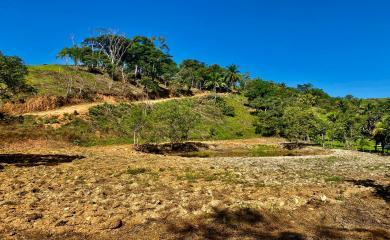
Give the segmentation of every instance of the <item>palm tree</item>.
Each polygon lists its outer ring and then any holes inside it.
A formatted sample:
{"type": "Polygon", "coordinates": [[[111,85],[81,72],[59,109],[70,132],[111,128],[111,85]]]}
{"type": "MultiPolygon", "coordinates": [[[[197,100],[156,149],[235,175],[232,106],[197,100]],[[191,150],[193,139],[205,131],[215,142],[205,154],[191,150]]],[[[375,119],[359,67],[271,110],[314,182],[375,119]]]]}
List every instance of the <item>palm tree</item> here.
{"type": "Polygon", "coordinates": [[[78,66],[81,59],[83,55],[83,53],[82,48],[81,48],[77,46],[74,46],[70,48],[63,48],[57,55],[58,58],[68,58],[72,59],[73,62],[75,66],[78,66]]]}
{"type": "Polygon", "coordinates": [[[228,65],[225,73],[225,79],[227,84],[229,88],[233,87],[240,81],[242,77],[239,70],[238,71],[238,66],[234,64],[228,65]]]}

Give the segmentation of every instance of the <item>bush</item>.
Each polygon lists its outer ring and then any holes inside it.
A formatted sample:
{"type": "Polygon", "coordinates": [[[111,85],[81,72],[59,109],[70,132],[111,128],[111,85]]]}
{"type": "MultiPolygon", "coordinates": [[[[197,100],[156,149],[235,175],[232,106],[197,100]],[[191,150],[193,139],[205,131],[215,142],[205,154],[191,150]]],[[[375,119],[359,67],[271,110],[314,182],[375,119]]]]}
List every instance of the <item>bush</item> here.
{"type": "MultiPolygon", "coordinates": [[[[25,77],[28,73],[27,68],[19,57],[11,56],[7,56],[3,55],[0,51],[0,83],[6,86],[1,88],[7,88],[11,90],[13,92],[18,92],[23,90],[26,86],[25,77]]],[[[2,93],[1,91],[0,94],[2,93]]]]}
{"type": "Polygon", "coordinates": [[[221,109],[223,115],[233,117],[235,116],[235,111],[233,107],[228,105],[227,104],[225,100],[221,97],[216,97],[215,100],[216,104],[219,109],[221,109]]]}
{"type": "Polygon", "coordinates": [[[159,105],[153,110],[149,119],[149,129],[151,129],[150,139],[155,141],[167,139],[172,143],[177,143],[185,141],[189,139],[190,131],[193,130],[200,119],[200,115],[194,109],[194,103],[189,100],[181,101],[173,100],[159,105]]]}

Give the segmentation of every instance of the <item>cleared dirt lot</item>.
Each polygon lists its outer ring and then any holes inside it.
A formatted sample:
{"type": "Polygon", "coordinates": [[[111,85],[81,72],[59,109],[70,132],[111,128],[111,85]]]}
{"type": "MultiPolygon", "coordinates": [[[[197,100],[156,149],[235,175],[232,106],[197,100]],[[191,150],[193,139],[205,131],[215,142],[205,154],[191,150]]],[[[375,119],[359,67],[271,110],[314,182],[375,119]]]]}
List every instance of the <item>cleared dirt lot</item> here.
{"type": "MultiPolygon", "coordinates": [[[[339,150],[321,156],[252,158],[248,157],[192,158],[146,154],[134,151],[131,145],[83,148],[50,142],[27,142],[23,144],[4,146],[0,151],[0,239],[230,239],[390,239],[390,207],[389,202],[390,158],[370,154],[339,150]]],[[[254,140],[218,142],[225,145],[278,143],[278,139],[252,139],[254,140]]]]}

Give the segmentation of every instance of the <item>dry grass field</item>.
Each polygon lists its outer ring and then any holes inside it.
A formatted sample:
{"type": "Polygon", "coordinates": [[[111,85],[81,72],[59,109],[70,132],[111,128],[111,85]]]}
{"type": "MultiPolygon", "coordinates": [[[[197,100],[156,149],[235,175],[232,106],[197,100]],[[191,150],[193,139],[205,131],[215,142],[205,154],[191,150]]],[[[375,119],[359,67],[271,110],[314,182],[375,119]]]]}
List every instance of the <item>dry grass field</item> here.
{"type": "MultiPolygon", "coordinates": [[[[390,174],[390,158],[371,154],[340,150],[323,151],[321,155],[266,157],[217,157],[201,158],[146,154],[135,151],[132,145],[105,146],[84,148],[56,142],[34,141],[3,146],[0,151],[0,239],[195,239],[390,239],[390,198],[389,194],[390,174]]],[[[248,147],[260,144],[277,145],[281,139],[257,139],[211,142],[219,148],[248,147]]]]}

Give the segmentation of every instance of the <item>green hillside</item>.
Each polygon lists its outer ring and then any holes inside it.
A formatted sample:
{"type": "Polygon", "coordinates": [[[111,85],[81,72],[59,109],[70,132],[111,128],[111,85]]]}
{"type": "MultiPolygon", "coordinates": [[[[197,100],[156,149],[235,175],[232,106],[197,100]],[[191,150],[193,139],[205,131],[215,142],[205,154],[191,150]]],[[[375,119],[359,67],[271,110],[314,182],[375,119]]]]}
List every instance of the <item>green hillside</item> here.
{"type": "MultiPolygon", "coordinates": [[[[44,95],[61,96],[66,97],[69,93],[69,89],[75,93],[81,91],[109,95],[115,95],[119,96],[123,94],[124,90],[121,83],[114,81],[106,74],[88,72],[85,68],[61,65],[41,65],[37,66],[28,66],[28,74],[26,78],[28,84],[32,86],[36,90],[38,95],[44,95]],[[113,86],[109,87],[110,83],[113,86]]],[[[136,92],[140,90],[129,84],[126,86],[128,90],[136,92]]]]}
{"type": "Polygon", "coordinates": [[[27,116],[23,118],[11,118],[6,121],[2,121],[0,125],[0,139],[4,142],[13,142],[31,139],[45,139],[49,138],[61,141],[66,141],[76,144],[85,146],[114,144],[123,143],[133,143],[133,130],[136,123],[139,110],[144,110],[148,112],[142,121],[144,125],[142,131],[137,133],[140,137],[140,142],[165,142],[170,140],[164,135],[159,135],[167,127],[160,118],[161,114],[173,112],[175,106],[182,106],[186,105],[190,106],[189,111],[198,114],[199,118],[189,133],[188,140],[218,140],[227,139],[250,138],[256,136],[253,124],[255,116],[251,115],[248,107],[245,106],[246,98],[241,95],[228,94],[222,97],[215,98],[213,95],[196,98],[186,98],[157,102],[152,105],[136,104],[121,104],[117,105],[103,104],[91,108],[87,116],[81,117],[76,114],[67,114],[63,116],[53,117],[37,117],[27,116]]]}

